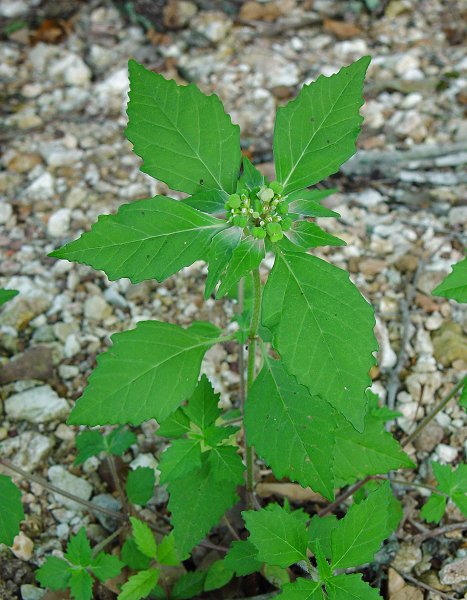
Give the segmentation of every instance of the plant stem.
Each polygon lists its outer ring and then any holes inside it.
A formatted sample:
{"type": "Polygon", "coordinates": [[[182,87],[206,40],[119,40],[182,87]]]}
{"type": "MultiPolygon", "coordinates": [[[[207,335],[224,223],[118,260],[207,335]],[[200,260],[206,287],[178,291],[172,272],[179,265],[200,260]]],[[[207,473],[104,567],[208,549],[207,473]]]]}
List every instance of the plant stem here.
{"type": "Polygon", "coordinates": [[[393,484],[404,486],[409,488],[413,487],[425,489],[442,496],[449,497],[448,494],[446,494],[437,489],[436,487],[420,483],[412,482],[390,478],[386,476],[381,476],[373,476],[373,479],[380,480],[389,481],[393,484]]]}
{"type": "Polygon", "coordinates": [[[337,497],[335,501],[326,506],[320,511],[317,513],[320,518],[332,512],[339,507],[342,502],[352,495],[372,479],[372,476],[367,476],[367,477],[346,489],[341,495],[337,497]]]}
{"type": "Polygon", "coordinates": [[[124,515],[118,512],[108,509],[61,489],[39,476],[29,473],[18,467],[7,458],[0,459],[0,464],[28,480],[36,483],[51,492],[61,495],[70,499],[81,505],[85,506],[93,512],[95,511],[100,512],[120,521],[126,521],[127,519],[124,515]]]}
{"type": "Polygon", "coordinates": [[[117,471],[114,456],[110,454],[107,454],[107,460],[115,486],[121,502],[124,514],[126,515],[130,514],[129,505],[127,501],[126,495],[121,483],[120,477],[117,471]]]}
{"type": "Polygon", "coordinates": [[[420,433],[433,419],[449,402],[457,393],[461,389],[464,384],[464,377],[453,388],[440,402],[421,422],[417,427],[407,438],[402,445],[404,447],[413,441],[420,433]]]}
{"type": "MultiPolygon", "coordinates": [[[[253,311],[248,341],[248,356],[247,379],[247,392],[249,392],[254,382],[255,376],[256,345],[260,321],[261,309],[261,293],[262,293],[259,269],[256,269],[252,272],[254,289],[253,294],[253,311]]],[[[245,441],[246,469],[247,469],[247,492],[249,507],[252,508],[253,504],[254,482],[254,449],[249,445],[244,431],[245,441]]]]}

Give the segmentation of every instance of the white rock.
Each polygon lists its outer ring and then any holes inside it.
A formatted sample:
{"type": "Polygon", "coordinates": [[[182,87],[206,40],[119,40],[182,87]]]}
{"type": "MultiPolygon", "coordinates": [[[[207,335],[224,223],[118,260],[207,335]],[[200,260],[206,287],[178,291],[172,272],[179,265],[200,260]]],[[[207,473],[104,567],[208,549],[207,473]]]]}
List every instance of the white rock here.
{"type": "Polygon", "coordinates": [[[458,450],[451,446],[444,444],[439,444],[435,451],[437,455],[442,463],[449,463],[453,462],[456,458],[458,454],[458,450]]]}
{"type": "Polygon", "coordinates": [[[467,224],[467,206],[460,206],[452,208],[449,212],[449,224],[452,226],[460,225],[465,227],[467,224]]]}
{"type": "Polygon", "coordinates": [[[5,408],[7,416],[13,420],[24,420],[33,423],[44,423],[49,421],[63,419],[69,414],[69,406],[65,399],[59,397],[55,391],[48,385],[35,387],[13,395],[8,398],[5,403],[5,408]]]}
{"type": "Polygon", "coordinates": [[[70,223],[71,217],[71,210],[67,208],[62,208],[55,212],[49,219],[47,226],[47,230],[48,234],[52,237],[61,238],[66,236],[69,230],[70,223]]]}
{"type": "Polygon", "coordinates": [[[34,542],[21,531],[14,539],[13,545],[11,549],[14,555],[18,558],[22,560],[27,561],[31,559],[34,546],[34,542]]]}
{"type": "Polygon", "coordinates": [[[44,172],[27,187],[24,193],[29,198],[33,200],[37,199],[40,200],[46,200],[52,198],[55,192],[55,180],[53,176],[48,172],[44,172]]]}
{"type": "Polygon", "coordinates": [[[411,109],[415,107],[420,104],[423,100],[423,96],[419,93],[409,93],[403,100],[400,106],[404,109],[411,109]]]}
{"type": "Polygon", "coordinates": [[[97,295],[93,295],[86,299],[84,306],[84,316],[90,319],[98,320],[99,321],[104,319],[111,314],[111,309],[103,297],[97,295]]]}
{"type": "Polygon", "coordinates": [[[381,319],[377,318],[376,321],[375,333],[379,343],[379,351],[378,353],[379,365],[381,369],[391,369],[397,362],[397,356],[391,346],[388,331],[384,323],[381,319]]]}
{"type": "Polygon", "coordinates": [[[416,69],[420,66],[419,58],[408,53],[401,56],[397,62],[395,66],[395,70],[397,74],[403,78],[407,71],[412,69],[416,69]]]}
{"type": "Polygon", "coordinates": [[[444,585],[458,585],[466,581],[467,581],[467,558],[463,557],[444,565],[441,570],[439,575],[440,577],[440,582],[444,585]]]}
{"type": "Polygon", "coordinates": [[[202,13],[191,21],[191,29],[199,33],[214,43],[218,43],[226,37],[232,26],[232,21],[226,17],[224,13],[211,11],[213,12],[208,12],[202,13]]]}
{"type": "Polygon", "coordinates": [[[74,365],[60,365],[59,368],[59,374],[61,378],[66,380],[71,379],[72,379],[78,375],[79,375],[79,367],[78,367],[74,365]]]}
{"type": "Polygon", "coordinates": [[[19,467],[30,472],[38,467],[53,448],[53,441],[48,437],[36,432],[26,431],[15,437],[6,439],[1,446],[1,453],[6,456],[13,455],[12,462],[19,467]]]}
{"type": "Polygon", "coordinates": [[[128,76],[128,72],[126,68],[114,72],[103,81],[99,83],[96,87],[97,93],[101,93],[116,96],[122,95],[124,92],[128,91],[129,85],[128,76]]]}
{"type": "Polygon", "coordinates": [[[64,348],[64,354],[66,358],[70,358],[78,354],[81,350],[81,345],[76,334],[72,333],[67,336],[65,341],[64,348]]]}
{"type": "Polygon", "coordinates": [[[47,593],[47,591],[37,587],[31,584],[24,584],[20,586],[21,598],[23,600],[41,600],[47,593]]]}
{"type": "Polygon", "coordinates": [[[0,4],[0,16],[9,19],[18,17],[27,13],[28,11],[28,3],[23,0],[3,0],[0,4]]]}
{"type": "MultiPolygon", "coordinates": [[[[48,477],[52,484],[76,496],[85,500],[89,500],[91,496],[93,489],[90,483],[86,480],[75,476],[68,472],[65,468],[60,465],[54,465],[48,469],[48,477]]],[[[70,499],[58,494],[54,494],[56,501],[71,510],[78,511],[82,511],[84,506],[70,499]]]]}
{"type": "Polygon", "coordinates": [[[92,73],[90,69],[86,64],[81,57],[75,54],[69,52],[67,53],[62,53],[58,59],[52,63],[49,69],[50,76],[57,79],[62,79],[67,84],[79,87],[86,87],[89,85],[92,73]]]}
{"type": "Polygon", "coordinates": [[[371,189],[367,189],[356,195],[355,200],[357,203],[363,206],[370,207],[378,206],[384,202],[384,198],[377,190],[371,189]]]}
{"type": "Polygon", "coordinates": [[[159,463],[152,454],[146,454],[142,453],[137,456],[130,464],[131,469],[135,470],[139,467],[148,467],[153,469],[155,473],[157,482],[160,475],[159,467],[159,463]]]}
{"type": "Polygon", "coordinates": [[[443,318],[439,313],[435,313],[426,318],[425,323],[424,323],[427,330],[432,331],[436,330],[440,328],[443,322],[443,318]]]}
{"type": "Polygon", "coordinates": [[[13,213],[12,207],[9,203],[5,202],[0,202],[0,225],[3,225],[7,223],[11,217],[13,213]]]}

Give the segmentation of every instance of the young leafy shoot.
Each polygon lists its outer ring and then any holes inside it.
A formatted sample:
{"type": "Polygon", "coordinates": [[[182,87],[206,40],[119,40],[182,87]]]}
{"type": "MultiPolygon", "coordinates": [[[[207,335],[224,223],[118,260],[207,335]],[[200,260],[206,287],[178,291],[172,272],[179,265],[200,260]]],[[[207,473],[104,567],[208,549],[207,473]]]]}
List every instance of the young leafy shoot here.
{"type": "Polygon", "coordinates": [[[111,349],[97,358],[98,366],[90,376],[88,385],[69,417],[69,423],[94,425],[131,423],[135,425],[152,418],[163,420],[179,406],[181,402],[193,392],[198,378],[201,361],[206,351],[217,342],[220,331],[215,327],[206,323],[195,323],[186,330],[175,325],[154,321],[139,322],[135,330],[116,334],[112,336],[113,345],[111,349]]]}
{"type": "Polygon", "coordinates": [[[456,469],[452,469],[447,465],[443,465],[437,462],[432,462],[432,469],[438,483],[437,488],[437,492],[433,493],[428,501],[423,507],[421,511],[421,515],[426,521],[439,523],[444,515],[448,499],[450,499],[454,502],[466,518],[467,516],[467,463],[461,463],[456,469]]]}
{"type": "Polygon", "coordinates": [[[20,523],[25,517],[21,499],[21,492],[7,475],[0,475],[0,542],[8,546],[12,545],[15,537],[19,532],[19,527],[20,523]]]}
{"type": "Polygon", "coordinates": [[[278,109],[274,132],[274,159],[277,179],[284,187],[284,193],[292,192],[315,184],[337,171],[356,151],[355,143],[358,136],[363,118],[359,115],[359,110],[363,103],[362,92],[364,78],[371,58],[366,56],[330,77],[319,76],[315,82],[304,86],[298,96],[284,107],[278,109]]]}
{"type": "Polygon", "coordinates": [[[347,418],[358,430],[362,431],[367,407],[366,389],[372,384],[369,372],[375,361],[373,353],[379,348],[373,331],[375,322],[373,310],[350,280],[346,272],[316,257],[301,253],[279,251],[276,255],[274,266],[266,284],[263,297],[263,325],[273,332],[273,346],[280,354],[285,368],[314,394],[322,397],[347,418]]]}
{"type": "Polygon", "coordinates": [[[130,87],[126,136],[134,146],[134,152],[143,159],[142,171],[167,183],[170,188],[192,194],[205,190],[220,190],[230,193],[234,192],[239,172],[241,156],[239,127],[231,122],[218,97],[214,95],[206,96],[193,84],[182,86],[146,69],[131,59],[129,63],[130,87]]]}
{"type": "Polygon", "coordinates": [[[103,582],[118,576],[124,564],[115,556],[101,552],[94,556],[84,528],[81,528],[76,536],[72,537],[69,542],[63,559],[52,556],[48,557],[36,573],[36,578],[43,587],[54,591],[70,589],[71,597],[77,600],[91,600],[92,596],[93,580],[92,575],[103,582]]]}
{"type": "Polygon", "coordinates": [[[7,302],[20,293],[16,290],[12,290],[0,288],[0,306],[7,302]]]}
{"type": "Polygon", "coordinates": [[[229,439],[237,429],[215,425],[221,413],[218,404],[219,397],[214,391],[207,377],[203,375],[186,407],[182,407],[164,423],[161,423],[160,434],[178,438],[174,440],[169,448],[162,454],[160,462],[161,482],[167,484],[170,498],[168,507],[172,514],[175,544],[180,557],[185,557],[195,544],[199,542],[220,519],[226,510],[234,504],[237,498],[236,489],[243,481],[244,467],[236,447],[231,445],[229,439]],[[185,501],[188,496],[191,502],[185,501]]]}
{"type": "Polygon", "coordinates": [[[440,296],[455,300],[460,303],[467,303],[467,255],[463,260],[453,265],[451,273],[431,292],[435,296],[440,296]]]}
{"type": "Polygon", "coordinates": [[[319,581],[312,581],[298,578],[296,582],[284,585],[281,597],[290,600],[323,600],[328,597],[337,600],[372,600],[380,597],[377,591],[361,580],[361,575],[339,575],[337,571],[341,569],[357,567],[372,560],[384,540],[392,531],[392,510],[393,498],[390,485],[386,482],[359,504],[351,506],[345,517],[339,521],[334,516],[322,518],[314,517],[311,522],[307,533],[304,519],[295,517],[295,513],[288,513],[276,505],[269,505],[267,509],[255,513],[252,511],[244,515],[247,527],[250,532],[250,540],[257,548],[259,557],[264,556],[269,564],[280,564],[284,567],[302,560],[309,560],[302,541],[308,537],[308,544],[316,558],[319,581]]]}
{"type": "Polygon", "coordinates": [[[76,439],[76,445],[78,454],[74,462],[75,465],[83,464],[89,457],[98,456],[102,453],[109,455],[120,456],[129,449],[130,446],[136,443],[137,439],[135,434],[122,426],[105,435],[98,430],[86,430],[81,432],[76,439]]]}

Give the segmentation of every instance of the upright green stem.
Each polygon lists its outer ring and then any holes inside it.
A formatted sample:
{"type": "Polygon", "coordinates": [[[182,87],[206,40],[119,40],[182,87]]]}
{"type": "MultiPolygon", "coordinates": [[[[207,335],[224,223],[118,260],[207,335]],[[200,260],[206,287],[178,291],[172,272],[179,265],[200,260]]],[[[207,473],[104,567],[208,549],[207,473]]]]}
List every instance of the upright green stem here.
{"type": "MultiPolygon", "coordinates": [[[[253,294],[253,310],[248,341],[248,356],[247,379],[247,392],[249,392],[255,379],[255,369],[256,347],[259,326],[261,313],[261,280],[258,268],[252,272],[254,289],[253,294]]],[[[252,504],[254,488],[254,474],[253,470],[254,462],[254,452],[252,447],[248,445],[248,442],[245,436],[246,469],[247,467],[247,494],[249,503],[252,504]]]]}

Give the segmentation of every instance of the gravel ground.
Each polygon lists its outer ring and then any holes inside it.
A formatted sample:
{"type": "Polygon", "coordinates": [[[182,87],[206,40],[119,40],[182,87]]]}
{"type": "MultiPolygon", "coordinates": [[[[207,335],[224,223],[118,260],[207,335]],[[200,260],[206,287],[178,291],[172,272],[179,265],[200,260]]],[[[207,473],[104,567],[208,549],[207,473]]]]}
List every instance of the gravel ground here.
{"type": "MultiPolygon", "coordinates": [[[[430,297],[430,292],[463,256],[467,215],[467,119],[467,60],[462,42],[465,5],[461,0],[393,0],[389,2],[318,0],[289,0],[257,2],[189,1],[117,3],[96,0],[80,3],[3,0],[0,6],[0,76],[3,82],[0,175],[0,285],[19,290],[21,294],[3,308],[0,318],[0,456],[87,499],[99,497],[107,507],[115,501],[104,464],[90,458],[82,468],[73,467],[75,430],[63,423],[95,363],[95,356],[108,346],[110,334],[133,327],[138,321],[153,318],[185,325],[196,319],[207,319],[226,327],[235,308],[230,301],[201,300],[206,267],[198,262],[162,284],[113,281],[87,267],[49,259],[46,254],[89,227],[99,214],[115,211],[120,204],[159,193],[171,193],[164,184],[143,175],[124,135],[127,82],[126,62],[131,57],[179,82],[195,81],[205,92],[216,92],[243,132],[244,150],[267,174],[273,172],[270,151],[275,108],[294,96],[301,85],[369,53],[373,58],[366,85],[365,126],[359,142],[360,154],[326,184],[340,189],[328,202],[343,218],[319,224],[348,243],[344,248],[321,250],[320,255],[349,270],[354,281],[375,306],[381,347],[379,367],[373,371],[374,390],[403,414],[392,429],[402,439],[445,396],[467,368],[467,314],[460,304],[430,297]]],[[[33,571],[47,553],[62,550],[64,541],[84,523],[94,542],[102,540],[111,526],[35,484],[17,480],[23,491],[27,517],[12,559],[10,550],[0,550],[0,598],[40,598],[33,586],[33,571]]],[[[415,588],[391,570],[386,597],[395,600],[467,596],[467,546],[458,531],[415,546],[411,535],[424,526],[418,514],[423,496],[412,490],[404,495],[406,522],[392,548],[397,569],[419,579],[448,596],[415,588]],[[463,566],[452,582],[447,566],[460,558],[463,566]]],[[[455,465],[465,460],[467,435],[466,413],[453,400],[407,450],[419,466],[408,478],[427,484],[433,483],[430,460],[455,465]]],[[[238,353],[234,345],[214,348],[206,356],[205,369],[229,408],[238,400],[238,353]]],[[[139,428],[139,445],[124,456],[125,463],[157,467],[161,446],[153,440],[154,424],[148,423],[139,428]]],[[[462,515],[451,506],[445,523],[463,521],[462,515]]],[[[162,508],[167,497],[161,489],[151,503],[162,508]]]]}

